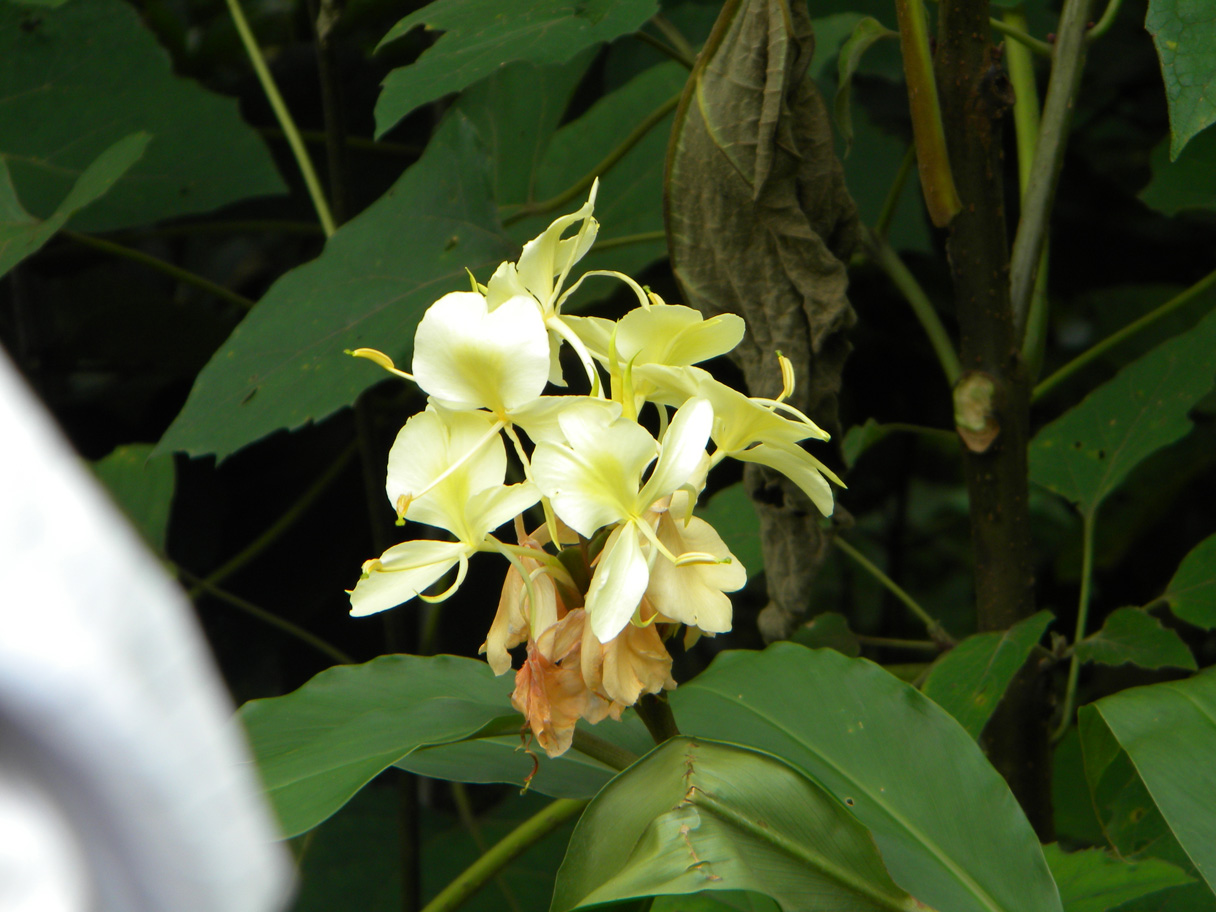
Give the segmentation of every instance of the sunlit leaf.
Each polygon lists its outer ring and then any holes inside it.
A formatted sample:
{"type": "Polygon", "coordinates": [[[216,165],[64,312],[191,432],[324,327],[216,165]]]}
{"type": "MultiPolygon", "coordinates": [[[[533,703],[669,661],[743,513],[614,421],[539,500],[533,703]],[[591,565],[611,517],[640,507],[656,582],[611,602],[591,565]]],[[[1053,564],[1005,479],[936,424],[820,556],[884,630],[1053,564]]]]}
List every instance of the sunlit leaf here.
{"type": "Polygon", "coordinates": [[[1160,683],[1126,690],[1092,704],[1127,753],[1170,829],[1210,888],[1216,886],[1216,766],[1211,762],[1216,753],[1216,670],[1208,670],[1186,680],[1160,683]]]}
{"type": "Polygon", "coordinates": [[[142,23],[135,8],[118,0],[77,0],[56,9],[40,11],[34,27],[21,27],[28,13],[11,4],[0,2],[0,153],[10,157],[14,181],[28,211],[48,218],[92,161],[120,139],[141,130],[153,136],[146,153],[109,194],[71,220],[75,229],[95,231],[140,225],[166,218],[209,211],[247,197],[285,192],[285,187],[260,139],[239,117],[236,100],[220,97],[173,73],[169,58],[142,23]]]}
{"type": "Polygon", "coordinates": [[[1190,330],[1167,341],[1122,370],[1117,376],[1091,393],[1081,403],[1041,430],[1030,444],[1030,478],[1076,504],[1083,513],[1092,514],[1107,495],[1147,456],[1184,436],[1193,426],[1186,413],[1211,388],[1216,377],[1216,311],[1190,330]]]}
{"type": "Polygon", "coordinates": [[[74,214],[103,197],[120,178],[137,162],[147,146],[150,137],[143,133],[136,133],[119,140],[103,152],[82,171],[66,196],[46,219],[35,218],[26,211],[14,188],[5,156],[0,152],[0,277],[23,259],[39,250],[74,214]]]}
{"type": "Polygon", "coordinates": [[[786,909],[827,908],[842,910],[919,909],[920,905],[892,882],[867,832],[851,813],[809,778],[771,756],[738,747],[678,738],[668,741],[614,780],[593,800],[576,827],[558,875],[552,910],[559,912],[593,904],[658,894],[692,893],[704,890],[746,890],[770,895],[786,909]]]}
{"type": "Polygon", "coordinates": [[[175,485],[175,469],[172,459],[149,460],[152,445],[136,444],[119,446],[106,457],[93,464],[93,470],[118,504],[154,550],[163,553],[175,485]]]}
{"type": "Polygon", "coordinates": [[[1049,611],[1041,611],[1006,631],[986,632],[968,637],[935,662],[923,687],[924,693],[949,712],[973,737],[978,739],[1017,672],[1021,669],[1053,618],[1049,611]]]}
{"type": "Polygon", "coordinates": [[[1216,54],[1211,50],[1216,44],[1216,9],[1212,5],[1194,0],[1149,0],[1145,26],[1154,39],[1160,61],[1169,108],[1171,132],[1171,159],[1176,159],[1190,139],[1216,120],[1216,54]]]}
{"type": "Polygon", "coordinates": [[[1044,846],[1044,853],[1060,892],[1065,912],[1104,912],[1133,899],[1193,881],[1185,871],[1166,862],[1155,859],[1128,862],[1100,849],[1091,849],[1069,853],[1062,851],[1056,843],[1044,846]]]}
{"type": "Polygon", "coordinates": [[[468,289],[467,267],[484,278],[518,249],[501,233],[489,185],[488,161],[468,120],[458,114],[446,120],[422,156],[380,200],[338,230],[317,259],[290,272],[277,281],[201,372],[186,404],[158,445],[157,453],[181,449],[194,455],[214,453],[220,458],[276,430],[297,428],[352,404],[360,392],[386,378],[384,372],[368,362],[345,355],[343,350],[364,347],[380,348],[399,364],[409,366],[416,323],[426,308],[446,292],[468,289]]]}
{"type": "Polygon", "coordinates": [[[1169,602],[1171,611],[1180,618],[1205,629],[1216,627],[1216,534],[1205,539],[1185,556],[1170,582],[1163,597],[1169,602]]]}
{"type": "Polygon", "coordinates": [[[1184,668],[1192,671],[1197,669],[1194,657],[1177,633],[1162,626],[1158,620],[1139,608],[1123,606],[1108,616],[1100,630],[1084,639],[1075,646],[1081,661],[1112,665],[1132,664],[1149,669],[1168,667],[1184,668]]]}
{"type": "Polygon", "coordinates": [[[760,653],[728,652],[718,656],[708,670],[670,694],[680,731],[695,736],[724,739],[771,753],[807,773],[845,804],[872,832],[894,881],[932,908],[956,912],[1012,910],[1060,910],[1059,898],[1033,831],[1002,778],[985,759],[975,741],[947,713],[923,695],[866,660],[849,659],[832,650],[812,650],[781,642],[760,653]]]}
{"type": "Polygon", "coordinates": [[[380,44],[391,42],[420,26],[446,32],[414,64],[393,70],[385,80],[375,111],[378,136],[384,133],[419,105],[462,89],[487,76],[505,63],[524,61],[543,64],[564,63],[581,50],[635,31],[658,10],[655,0],[587,0],[577,3],[561,0],[438,0],[397,22],[380,44]]]}

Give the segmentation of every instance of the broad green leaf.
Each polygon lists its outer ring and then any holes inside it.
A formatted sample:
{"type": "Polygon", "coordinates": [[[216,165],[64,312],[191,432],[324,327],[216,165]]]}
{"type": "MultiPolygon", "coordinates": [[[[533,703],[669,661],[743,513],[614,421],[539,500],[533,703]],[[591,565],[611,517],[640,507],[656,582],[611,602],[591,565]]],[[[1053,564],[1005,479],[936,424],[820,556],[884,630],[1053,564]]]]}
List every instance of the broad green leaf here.
{"type": "Polygon", "coordinates": [[[1153,801],[1130,759],[1093,705],[1081,706],[1078,715],[1078,731],[1083,757],[1085,777],[1094,810],[1105,838],[1113,850],[1124,857],[1138,857],[1149,854],[1156,856],[1171,854],[1169,844],[1173,841],[1168,826],[1153,801]]]}
{"type": "Polygon", "coordinates": [[[380,348],[402,366],[410,363],[414,329],[424,310],[444,293],[468,289],[467,267],[485,278],[517,249],[500,231],[490,189],[487,159],[468,120],[457,114],[445,121],[422,156],[381,199],[336,232],[319,258],[292,271],[277,281],[202,371],[184,407],[158,445],[157,454],[180,449],[195,455],[215,453],[220,459],[275,430],[297,428],[353,403],[361,391],[383,380],[387,375],[369,362],[344,355],[343,350],[364,347],[380,348]]]}
{"type": "Polygon", "coordinates": [[[1076,651],[1081,661],[1112,665],[1132,664],[1149,669],[1171,667],[1198,670],[1193,655],[1177,633],[1162,626],[1160,622],[1145,611],[1135,607],[1124,607],[1116,610],[1108,617],[1099,631],[1087,637],[1077,644],[1076,651]]]}
{"type": "Polygon", "coordinates": [[[1204,0],[1149,0],[1145,26],[1154,39],[1161,66],[1169,109],[1171,132],[1171,160],[1176,159],[1191,138],[1216,121],[1216,39],[1216,7],[1204,0]]]}
{"type": "Polygon", "coordinates": [[[718,890],[746,890],[771,896],[785,909],[829,908],[840,911],[920,909],[920,905],[892,882],[867,832],[851,813],[812,780],[771,756],[743,748],[680,737],[666,742],[612,781],[588,806],[573,833],[555,885],[552,912],[630,898],[718,890]]]}
{"type": "Polygon", "coordinates": [[[866,660],[847,658],[832,650],[811,650],[789,643],[777,643],[762,652],[727,652],[718,656],[708,670],[670,694],[679,730],[693,736],[722,739],[769,752],[808,774],[846,805],[873,834],[894,881],[933,909],[954,911],[1059,912],[1061,903],[1032,829],[1001,776],[992,768],[973,739],[947,713],[922,694],[866,660]]]}
{"type": "Polygon", "coordinates": [[[830,648],[852,658],[860,656],[860,644],[856,636],[849,627],[848,621],[843,615],[833,612],[824,612],[799,626],[790,639],[794,642],[811,649],[830,648]]]}
{"type": "Polygon", "coordinates": [[[1105,912],[1125,902],[1169,888],[1192,882],[1193,878],[1177,866],[1155,859],[1128,862],[1100,849],[1091,849],[1070,853],[1063,852],[1056,843],[1044,845],[1044,853],[1060,892],[1065,912],[1105,912]]]}
{"type": "Polygon", "coordinates": [[[721,536],[733,555],[742,563],[750,578],[764,572],[758,516],[742,482],[737,482],[713,494],[705,504],[696,510],[696,515],[708,522],[721,536]]]}
{"type": "Polygon", "coordinates": [[[286,837],[311,829],[335,812],[375,776],[420,746],[454,741],[471,736],[510,713],[511,676],[496,678],[485,662],[453,656],[386,655],[359,666],[336,666],[318,674],[301,688],[285,696],[251,701],[239,711],[268,794],[286,837]]]}
{"type": "Polygon", "coordinates": [[[1216,131],[1205,131],[1193,139],[1175,160],[1171,161],[1169,140],[1165,139],[1153,149],[1150,157],[1151,181],[1140,194],[1140,199],[1147,205],[1168,215],[1190,209],[1210,209],[1216,207],[1216,131]]]}
{"type": "Polygon", "coordinates": [[[1089,395],[1080,404],[1038,432],[1030,446],[1030,478],[1076,504],[1083,514],[1092,515],[1104,498],[1147,456],[1184,436],[1192,425],[1186,413],[1211,388],[1216,377],[1216,310],[1191,329],[1154,348],[1089,395]]]}
{"type": "Polygon", "coordinates": [[[239,117],[236,100],[221,97],[173,74],[170,60],[141,22],[135,7],[119,0],[74,0],[57,9],[40,11],[36,28],[20,28],[25,12],[9,4],[0,4],[0,154],[9,157],[15,183],[27,208],[38,217],[49,217],[92,161],[123,137],[142,130],[154,137],[145,155],[106,197],[72,220],[73,228],[86,231],[111,230],[209,210],[252,196],[285,192],[285,187],[260,139],[239,117]]]}
{"type": "Polygon", "coordinates": [[[857,70],[866,51],[881,39],[898,38],[898,32],[889,29],[876,19],[866,16],[857,23],[851,35],[841,49],[838,61],[837,88],[834,100],[834,114],[837,130],[844,144],[844,153],[847,157],[852,145],[853,135],[851,103],[851,93],[853,77],[857,70]]]}
{"type": "MultiPolygon", "coordinates": [[[[464,740],[417,749],[398,762],[396,766],[431,778],[473,783],[505,783],[527,787],[528,791],[559,798],[592,798],[618,771],[572,748],[558,758],[550,758],[533,745],[530,751],[525,751],[526,743],[519,730],[521,723],[514,725],[517,730],[507,734],[479,734],[464,740]]],[[[636,714],[629,710],[618,723],[608,720],[593,727],[581,721],[579,727],[593,736],[639,756],[653,747],[654,741],[636,714]]]]}
{"type": "Polygon", "coordinates": [[[869,418],[863,424],[851,426],[846,433],[841,445],[842,453],[846,466],[851,468],[865,451],[888,435],[892,431],[889,426],[879,424],[874,418],[869,418]]]}
{"type": "Polygon", "coordinates": [[[415,63],[392,71],[385,80],[374,112],[379,137],[419,105],[462,89],[487,76],[506,63],[522,61],[544,64],[564,63],[584,49],[635,31],[658,10],[655,0],[590,0],[577,3],[561,0],[438,0],[399,21],[386,35],[380,46],[401,37],[418,26],[446,32],[415,63]]]}
{"type": "Polygon", "coordinates": [[[1205,629],[1216,627],[1216,534],[1205,539],[1186,555],[1171,580],[1163,596],[1169,603],[1172,612],[1180,618],[1205,629]]]}
{"type": "Polygon", "coordinates": [[[1188,679],[1129,689],[1098,701],[1093,705],[1129,757],[1173,833],[1209,887],[1216,888],[1216,766],[1211,758],[1216,757],[1216,670],[1208,670],[1188,679]]]}
{"type": "Polygon", "coordinates": [[[924,693],[953,716],[973,738],[978,739],[1014,677],[1027,660],[1054,617],[1049,611],[1041,611],[1005,631],[981,633],[968,637],[935,662],[923,687],[924,693]]]}
{"type": "Polygon", "coordinates": [[[93,464],[93,470],[118,504],[154,550],[163,553],[175,484],[175,469],[172,459],[149,460],[153,446],[144,444],[132,444],[118,447],[103,459],[93,464]]]}
{"type": "Polygon", "coordinates": [[[1052,752],[1051,792],[1056,836],[1070,845],[1102,845],[1105,841],[1105,836],[1094,807],[1085,773],[1080,734],[1076,726],[1071,726],[1052,752]]]}
{"type": "Polygon", "coordinates": [[[43,220],[30,215],[19,200],[12,182],[6,158],[0,150],[0,277],[22,260],[39,250],[75,213],[104,196],[119,179],[137,162],[147,146],[150,137],[143,133],[135,133],[118,141],[104,151],[80,173],[67,195],[49,217],[43,220]]]}

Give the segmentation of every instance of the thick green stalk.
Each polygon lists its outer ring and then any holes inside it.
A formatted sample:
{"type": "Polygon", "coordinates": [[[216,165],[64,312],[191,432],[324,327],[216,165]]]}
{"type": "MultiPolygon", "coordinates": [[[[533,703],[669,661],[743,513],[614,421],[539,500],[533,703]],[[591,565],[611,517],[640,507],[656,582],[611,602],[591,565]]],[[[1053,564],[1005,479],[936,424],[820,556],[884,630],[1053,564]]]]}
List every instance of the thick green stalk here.
{"type": "Polygon", "coordinates": [[[286,137],[302,175],[326,237],[332,236],[336,227],[323,191],[299,132],[273,80],[268,67],[238,0],[226,0],[230,14],[265,95],[286,137]]]}
{"type": "Polygon", "coordinates": [[[1085,59],[1087,21],[1091,0],[1065,0],[1061,16],[1053,68],[1043,112],[1037,147],[1010,261],[1010,297],[1014,318],[1015,338],[1020,340],[1024,334],[1042,250],[1045,244],[1048,226],[1085,59]]]}
{"type": "Polygon", "coordinates": [[[521,824],[476,860],[424,907],[423,912],[448,912],[457,908],[521,853],[573,817],[581,813],[589,802],[582,800],[558,799],[521,824]]]}
{"type": "Polygon", "coordinates": [[[895,0],[903,64],[908,91],[917,161],[925,202],[932,222],[938,227],[948,226],[961,206],[950,165],[929,44],[923,0],[895,0]]]}

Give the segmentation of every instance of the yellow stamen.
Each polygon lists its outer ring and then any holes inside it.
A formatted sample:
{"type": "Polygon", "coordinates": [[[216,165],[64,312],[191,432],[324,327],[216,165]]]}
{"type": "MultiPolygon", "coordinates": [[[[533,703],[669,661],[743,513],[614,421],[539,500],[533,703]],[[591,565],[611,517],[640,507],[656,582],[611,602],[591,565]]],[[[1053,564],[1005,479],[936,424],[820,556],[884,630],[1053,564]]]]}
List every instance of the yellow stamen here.
{"type": "Polygon", "coordinates": [[[791,361],[778,350],[777,354],[783,382],[783,387],[782,392],[776,401],[780,402],[792,396],[795,389],[795,378],[794,369],[791,361]]]}
{"type": "Polygon", "coordinates": [[[353,357],[366,359],[371,361],[387,371],[415,383],[414,376],[396,368],[392,359],[382,352],[369,348],[359,348],[354,350],[345,350],[344,353],[353,357]]]}
{"type": "Polygon", "coordinates": [[[403,494],[398,497],[396,504],[397,518],[396,525],[401,526],[405,525],[406,515],[413,500],[413,496],[408,494],[403,494]]]}
{"type": "Polygon", "coordinates": [[[684,552],[675,559],[674,563],[678,567],[693,565],[703,565],[726,564],[732,563],[730,558],[719,558],[706,552],[684,552]]]}

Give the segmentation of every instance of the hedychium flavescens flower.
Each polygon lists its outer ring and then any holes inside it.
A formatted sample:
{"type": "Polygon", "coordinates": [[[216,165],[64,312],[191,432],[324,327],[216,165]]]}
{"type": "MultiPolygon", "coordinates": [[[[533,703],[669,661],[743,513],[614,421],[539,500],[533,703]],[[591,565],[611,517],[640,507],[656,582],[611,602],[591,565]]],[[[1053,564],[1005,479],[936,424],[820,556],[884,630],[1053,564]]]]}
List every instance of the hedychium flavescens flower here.
{"type": "Polygon", "coordinates": [[[616,415],[610,404],[559,417],[567,443],[541,442],[532,456],[533,471],[542,492],[551,502],[557,515],[574,530],[588,538],[604,527],[613,527],[600,553],[584,604],[593,632],[602,643],[612,639],[632,620],[649,585],[652,562],[662,558],[677,563],[716,561],[720,558],[707,554],[673,554],[655,533],[654,505],[690,483],[703,458],[714,416],[710,401],[694,397],[680,407],[669,424],[661,444],[635,421],[616,415]],[[644,483],[641,476],[653,461],[654,467],[644,483]]]}
{"type": "Polygon", "coordinates": [[[495,426],[488,413],[450,411],[434,405],[410,419],[399,433],[390,453],[386,494],[400,514],[408,507],[416,520],[451,532],[456,541],[412,540],[390,547],[380,558],[365,562],[362,577],[350,593],[353,616],[362,616],[388,609],[417,597],[439,601],[451,595],[465,578],[469,556],[483,550],[503,551],[505,547],[489,534],[536,503],[541,494],[530,482],[504,485],[507,463],[504,442],[495,432],[487,441],[484,435],[495,426]],[[432,598],[422,594],[454,567],[459,568],[456,580],[446,592],[432,598]]]}
{"type": "Polygon", "coordinates": [[[792,479],[826,515],[832,512],[832,473],[802,447],[828,435],[786,402],[794,384],[788,361],[779,357],[786,388],[776,400],[748,398],[696,365],[733,350],[746,330],[738,315],[707,318],[686,306],[670,305],[620,272],[590,271],[571,281],[572,271],[590,249],[599,231],[593,212],[598,183],[585,204],[524,245],[517,263],[502,263],[484,285],[476,280],[437,299],[417,324],[410,372],[398,369],[387,354],[368,348],[352,352],[419,386],[429,396],[426,410],[406,421],[389,453],[385,493],[402,526],[407,519],[445,531],[448,540],[419,539],[402,542],[366,564],[350,595],[353,616],[372,614],[411,600],[444,601],[465,581],[473,554],[496,550],[511,562],[482,650],[496,675],[516,669],[512,700],[543,749],[553,757],[569,748],[576,721],[616,718],[642,695],[676,687],[667,643],[684,627],[686,644],[732,629],[731,593],[746,584],[746,571],[711,525],[693,513],[710,468],[727,457],[768,465],[792,479]],[[563,307],[586,276],[617,277],[634,292],[640,305],[616,321],[564,314],[563,307]],[[571,346],[587,373],[587,395],[545,395],[548,385],[566,386],[558,360],[563,343],[571,346]],[[525,481],[507,485],[508,460],[516,461],[525,481]],[[544,521],[531,530],[524,514],[539,503],[544,521]],[[495,533],[508,522],[514,525],[514,541],[501,540],[495,533]]]}
{"type": "Polygon", "coordinates": [[[636,367],[633,376],[651,385],[656,400],[676,404],[695,397],[708,400],[715,410],[711,437],[716,448],[712,455],[713,465],[727,457],[768,466],[793,481],[808,497],[824,516],[831,516],[834,509],[834,496],[828,480],[844,488],[843,481],[801,445],[804,440],[828,440],[830,435],[785,400],[793,390],[793,376],[788,360],[777,354],[785,382],[783,392],[776,400],[748,397],[716,379],[706,371],[695,366],[677,367],[655,364],[636,367]]]}

